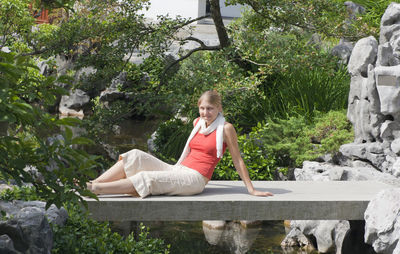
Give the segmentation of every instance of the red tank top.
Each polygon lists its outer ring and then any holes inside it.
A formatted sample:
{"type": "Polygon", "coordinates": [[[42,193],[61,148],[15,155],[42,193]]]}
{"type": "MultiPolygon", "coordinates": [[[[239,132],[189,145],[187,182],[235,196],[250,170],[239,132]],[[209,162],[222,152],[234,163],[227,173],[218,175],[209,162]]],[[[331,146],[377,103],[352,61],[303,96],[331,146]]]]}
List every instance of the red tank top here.
{"type": "MultiPolygon", "coordinates": [[[[208,135],[200,134],[198,131],[189,143],[190,151],[186,158],[182,162],[181,164],[197,171],[201,174],[209,179],[211,179],[214,170],[221,158],[217,158],[216,139],[216,130],[208,135]]],[[[225,151],[227,146],[225,142],[223,144],[223,154],[225,151]]]]}

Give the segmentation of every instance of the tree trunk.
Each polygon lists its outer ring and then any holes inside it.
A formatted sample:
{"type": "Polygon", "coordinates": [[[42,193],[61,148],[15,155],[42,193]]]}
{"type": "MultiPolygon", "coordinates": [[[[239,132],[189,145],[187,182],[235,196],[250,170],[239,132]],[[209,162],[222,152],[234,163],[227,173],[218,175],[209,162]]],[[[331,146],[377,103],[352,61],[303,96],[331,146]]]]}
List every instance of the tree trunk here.
{"type": "MultiPolygon", "coordinates": [[[[229,38],[225,27],[222,19],[220,7],[219,0],[209,0],[210,4],[210,10],[212,19],[213,19],[217,34],[220,42],[220,46],[222,50],[228,48],[231,44],[231,42],[229,38]]],[[[251,70],[252,65],[248,62],[243,60],[238,52],[232,50],[231,54],[228,54],[228,60],[235,62],[240,67],[243,69],[248,71],[251,70]]]]}
{"type": "Polygon", "coordinates": [[[221,14],[219,0],[209,0],[210,2],[210,6],[211,16],[214,22],[217,33],[220,43],[221,48],[225,48],[230,46],[230,41],[224,25],[223,20],[221,14]]]}

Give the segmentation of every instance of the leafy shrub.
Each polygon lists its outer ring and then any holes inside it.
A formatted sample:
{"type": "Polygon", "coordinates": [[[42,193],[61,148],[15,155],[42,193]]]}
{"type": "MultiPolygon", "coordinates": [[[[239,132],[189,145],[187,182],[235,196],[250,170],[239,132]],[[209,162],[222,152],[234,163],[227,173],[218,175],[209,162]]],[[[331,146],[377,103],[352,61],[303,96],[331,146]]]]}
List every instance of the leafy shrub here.
{"type": "Polygon", "coordinates": [[[55,101],[57,95],[65,94],[65,90],[59,87],[56,82],[64,83],[67,81],[62,77],[43,77],[39,72],[32,59],[11,53],[0,52],[0,86],[1,90],[0,97],[0,123],[7,125],[7,131],[0,134],[0,171],[5,180],[14,179],[20,186],[22,182],[34,184],[39,196],[45,199],[48,207],[53,203],[59,206],[67,200],[71,202],[83,199],[78,193],[82,195],[93,195],[86,188],[85,184],[88,178],[93,177],[94,169],[97,165],[96,158],[82,150],[74,149],[73,145],[83,145],[92,143],[88,139],[74,136],[69,126],[79,126],[80,120],[71,118],[57,119],[42,110],[42,106],[47,106],[55,101]],[[38,180],[30,173],[24,170],[27,165],[35,168],[43,177],[43,181],[38,180]],[[62,126],[65,130],[56,139],[50,132],[58,131],[62,126]],[[28,104],[27,101],[40,101],[39,105],[35,104],[28,104]],[[78,179],[79,186],[75,185],[78,179]]]}
{"type": "Polygon", "coordinates": [[[105,222],[99,222],[87,218],[88,214],[83,212],[80,207],[74,206],[70,206],[67,208],[69,216],[64,226],[60,227],[52,224],[54,233],[54,246],[51,253],[89,253],[97,253],[102,254],[115,253],[115,254],[119,253],[123,254],[128,253],[144,253],[148,254],[159,253],[169,253],[169,247],[164,244],[163,240],[154,238],[149,238],[149,233],[147,228],[141,225],[141,231],[138,236],[138,240],[134,240],[133,232],[125,238],[117,233],[111,231],[109,223],[105,222]]]}
{"type": "Polygon", "coordinates": [[[40,199],[37,193],[37,192],[36,188],[32,187],[22,186],[20,187],[14,186],[10,189],[6,189],[0,192],[0,200],[8,201],[15,200],[20,200],[27,201],[38,200],[40,199]]]}
{"type": "Polygon", "coordinates": [[[170,162],[178,160],[183,150],[187,140],[193,127],[192,122],[186,123],[176,117],[161,124],[156,131],[157,135],[155,141],[156,151],[160,157],[170,162]]]}
{"type": "Polygon", "coordinates": [[[277,166],[288,167],[293,167],[300,166],[304,160],[313,160],[327,153],[334,153],[338,151],[340,145],[351,142],[354,137],[351,123],[347,121],[345,111],[332,111],[326,114],[320,114],[315,118],[313,123],[309,121],[303,116],[291,117],[288,119],[270,120],[264,125],[260,125],[254,130],[259,136],[262,142],[265,153],[275,158],[277,166]]]}
{"type": "MultiPolygon", "coordinates": [[[[272,170],[274,166],[274,159],[269,157],[264,153],[259,139],[256,132],[252,132],[247,135],[242,135],[238,136],[238,142],[241,155],[247,168],[249,173],[250,179],[255,180],[273,180],[272,170]]],[[[234,165],[231,156],[228,151],[227,151],[217,166],[214,172],[212,180],[239,180],[240,178],[234,167],[234,165]]]]}

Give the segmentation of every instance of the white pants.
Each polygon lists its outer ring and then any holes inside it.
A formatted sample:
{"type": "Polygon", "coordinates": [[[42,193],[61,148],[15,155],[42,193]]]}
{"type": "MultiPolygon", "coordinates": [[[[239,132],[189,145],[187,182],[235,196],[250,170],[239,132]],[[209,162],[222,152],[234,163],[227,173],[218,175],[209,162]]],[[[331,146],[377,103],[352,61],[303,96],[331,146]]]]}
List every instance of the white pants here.
{"type": "Polygon", "coordinates": [[[137,193],[143,198],[149,195],[158,195],[162,194],[169,195],[192,195],[200,193],[203,191],[206,184],[204,177],[196,170],[180,165],[170,165],[149,154],[137,149],[134,149],[120,155],[120,160],[123,160],[124,168],[127,178],[130,179],[137,193]]]}

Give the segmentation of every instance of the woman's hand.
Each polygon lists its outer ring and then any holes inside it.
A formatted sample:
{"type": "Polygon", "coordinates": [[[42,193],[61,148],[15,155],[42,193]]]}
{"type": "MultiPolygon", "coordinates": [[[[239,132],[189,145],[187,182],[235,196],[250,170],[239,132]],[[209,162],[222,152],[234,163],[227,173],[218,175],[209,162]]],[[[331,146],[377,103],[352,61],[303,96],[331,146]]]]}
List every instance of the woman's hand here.
{"type": "Polygon", "coordinates": [[[251,191],[249,191],[250,194],[256,196],[265,196],[265,197],[269,196],[273,196],[273,194],[269,192],[267,192],[259,191],[254,189],[251,191]]]}

